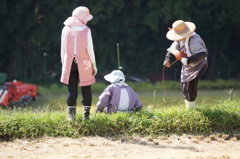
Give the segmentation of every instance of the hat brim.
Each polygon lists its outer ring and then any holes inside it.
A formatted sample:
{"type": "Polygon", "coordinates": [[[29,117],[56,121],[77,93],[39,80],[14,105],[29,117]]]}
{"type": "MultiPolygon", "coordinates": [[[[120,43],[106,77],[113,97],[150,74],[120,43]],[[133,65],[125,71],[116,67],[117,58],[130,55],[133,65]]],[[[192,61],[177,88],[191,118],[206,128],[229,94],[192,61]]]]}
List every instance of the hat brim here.
{"type": "Polygon", "coordinates": [[[105,75],[104,78],[106,80],[110,82],[111,83],[118,82],[122,79],[123,80],[125,79],[117,76],[115,76],[111,74],[107,74],[109,75],[105,75]]]}
{"type": "Polygon", "coordinates": [[[89,21],[93,19],[93,16],[90,14],[86,17],[86,21],[89,21]]]}
{"type": "Polygon", "coordinates": [[[177,33],[172,29],[168,31],[166,35],[167,39],[171,40],[172,41],[178,41],[186,38],[192,34],[195,30],[196,29],[196,25],[194,23],[190,22],[184,22],[188,27],[189,28],[188,32],[178,33],[177,33]]]}

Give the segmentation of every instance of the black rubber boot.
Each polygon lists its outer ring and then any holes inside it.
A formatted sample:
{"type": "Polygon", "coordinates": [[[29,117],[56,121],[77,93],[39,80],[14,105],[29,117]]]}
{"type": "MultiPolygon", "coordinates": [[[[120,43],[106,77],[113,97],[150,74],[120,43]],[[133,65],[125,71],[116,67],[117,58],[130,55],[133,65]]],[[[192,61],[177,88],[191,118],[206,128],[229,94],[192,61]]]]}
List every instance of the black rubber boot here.
{"type": "Polygon", "coordinates": [[[75,120],[76,116],[76,106],[68,106],[68,120],[72,121],[75,120]]]}
{"type": "Polygon", "coordinates": [[[84,120],[90,120],[90,118],[89,118],[91,106],[84,106],[84,120]]]}

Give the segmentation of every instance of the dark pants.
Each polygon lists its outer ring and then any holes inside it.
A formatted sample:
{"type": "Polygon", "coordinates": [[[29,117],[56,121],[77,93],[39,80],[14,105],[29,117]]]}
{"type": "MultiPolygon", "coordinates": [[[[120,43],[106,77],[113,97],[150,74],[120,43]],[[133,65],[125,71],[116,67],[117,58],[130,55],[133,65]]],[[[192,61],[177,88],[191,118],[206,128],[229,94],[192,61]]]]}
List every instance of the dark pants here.
{"type": "Polygon", "coordinates": [[[206,71],[208,67],[208,66],[206,63],[200,71],[196,78],[191,81],[187,82],[181,82],[181,90],[184,96],[184,100],[185,99],[189,101],[195,101],[197,97],[197,93],[198,83],[199,80],[206,71]]]}
{"type": "MultiPolygon", "coordinates": [[[[66,102],[68,106],[75,106],[77,105],[78,89],[79,75],[78,68],[77,64],[73,61],[71,68],[70,76],[69,80],[68,91],[68,96],[66,102]]],[[[83,86],[81,87],[82,99],[82,104],[85,106],[91,106],[92,102],[92,96],[91,85],[89,86],[83,86]]]]}

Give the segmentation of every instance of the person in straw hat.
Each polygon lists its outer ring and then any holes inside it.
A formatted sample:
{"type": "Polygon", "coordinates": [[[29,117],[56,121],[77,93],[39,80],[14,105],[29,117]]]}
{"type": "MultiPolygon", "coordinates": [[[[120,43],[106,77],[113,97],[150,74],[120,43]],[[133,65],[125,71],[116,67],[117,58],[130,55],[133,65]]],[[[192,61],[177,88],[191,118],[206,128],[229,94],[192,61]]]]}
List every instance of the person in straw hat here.
{"type": "Polygon", "coordinates": [[[190,22],[185,22],[182,20],[177,20],[172,24],[172,28],[170,28],[166,35],[167,39],[168,39],[174,42],[172,44],[168,50],[169,50],[166,55],[163,65],[167,67],[171,66],[175,60],[182,62],[181,77],[181,90],[183,94],[185,101],[185,106],[191,109],[195,109],[196,105],[197,91],[198,82],[207,69],[208,68],[207,57],[208,53],[204,42],[200,36],[195,32],[196,27],[194,23],[190,22]],[[170,50],[176,50],[175,52],[170,50]]]}
{"type": "Polygon", "coordinates": [[[78,83],[81,88],[82,98],[82,103],[84,107],[84,119],[89,119],[90,110],[92,103],[92,98],[91,85],[95,83],[95,75],[97,74],[97,70],[91,32],[90,28],[85,24],[89,21],[94,17],[90,14],[89,8],[82,6],[73,9],[72,16],[67,18],[63,25],[65,25],[62,30],[61,41],[61,52],[62,72],[60,81],[68,86],[68,96],[66,102],[68,106],[68,120],[75,120],[78,91],[78,83]]]}
{"type": "Polygon", "coordinates": [[[96,112],[99,112],[112,113],[120,111],[127,112],[134,111],[138,111],[142,109],[142,104],[134,90],[129,86],[125,83],[125,77],[122,71],[118,70],[113,70],[111,73],[104,76],[105,80],[106,80],[111,83],[102,93],[99,97],[99,101],[96,103],[97,108],[96,112]]]}

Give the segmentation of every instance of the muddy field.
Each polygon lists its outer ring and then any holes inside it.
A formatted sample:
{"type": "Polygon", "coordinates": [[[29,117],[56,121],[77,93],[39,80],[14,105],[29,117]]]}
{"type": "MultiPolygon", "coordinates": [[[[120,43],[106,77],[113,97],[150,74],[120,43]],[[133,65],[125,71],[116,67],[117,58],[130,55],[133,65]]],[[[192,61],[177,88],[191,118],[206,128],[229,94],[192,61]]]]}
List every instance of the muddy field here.
{"type": "Polygon", "coordinates": [[[133,137],[130,139],[124,138],[115,139],[111,138],[91,137],[84,137],[75,139],[69,138],[62,138],[45,137],[33,140],[16,140],[9,142],[4,141],[0,142],[0,159],[66,159],[240,159],[240,140],[236,137],[223,136],[219,137],[213,135],[208,137],[183,135],[184,136],[175,136],[173,135],[169,137],[161,136],[157,138],[147,137],[143,138],[137,137],[133,137]]]}

